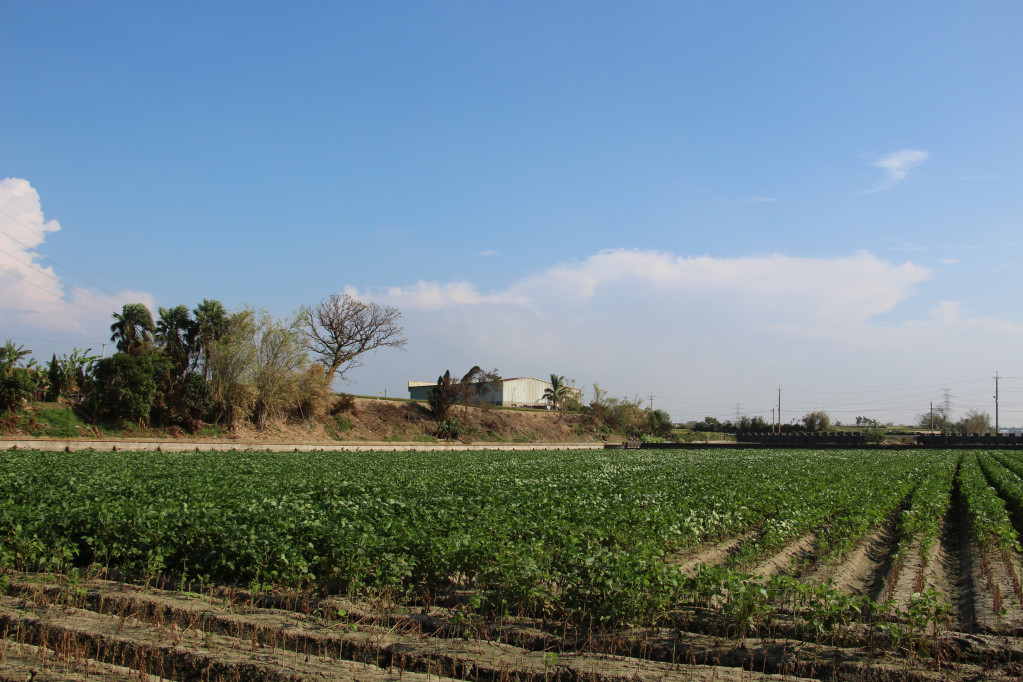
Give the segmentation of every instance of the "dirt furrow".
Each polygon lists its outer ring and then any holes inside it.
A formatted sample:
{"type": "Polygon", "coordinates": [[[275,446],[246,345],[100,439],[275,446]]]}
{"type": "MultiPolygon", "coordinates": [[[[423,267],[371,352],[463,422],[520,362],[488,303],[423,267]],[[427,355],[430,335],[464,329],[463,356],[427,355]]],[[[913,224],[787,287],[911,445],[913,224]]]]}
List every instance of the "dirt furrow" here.
{"type": "Polygon", "coordinates": [[[816,534],[812,532],[803,535],[789,543],[779,551],[756,564],[752,570],[753,574],[768,578],[774,575],[790,573],[793,571],[793,564],[806,560],[813,556],[816,539],[816,534]]]}
{"type": "Polygon", "coordinates": [[[898,520],[898,513],[893,513],[874,531],[862,539],[841,561],[829,564],[819,564],[804,576],[804,579],[825,582],[830,581],[835,588],[847,594],[865,595],[876,599],[883,589],[885,579],[891,568],[892,556],[897,548],[895,531],[898,520]]]}
{"type": "Polygon", "coordinates": [[[687,578],[696,575],[699,564],[711,566],[721,564],[737,551],[740,546],[754,536],[754,531],[718,541],[702,543],[682,554],[667,558],[668,563],[677,567],[687,578]]]}
{"type": "Polygon", "coordinates": [[[0,639],[0,682],[83,682],[87,680],[134,680],[138,682],[165,682],[165,678],[149,675],[143,675],[131,668],[108,664],[85,657],[74,655],[70,652],[57,652],[46,648],[19,643],[5,639],[0,639]]]}

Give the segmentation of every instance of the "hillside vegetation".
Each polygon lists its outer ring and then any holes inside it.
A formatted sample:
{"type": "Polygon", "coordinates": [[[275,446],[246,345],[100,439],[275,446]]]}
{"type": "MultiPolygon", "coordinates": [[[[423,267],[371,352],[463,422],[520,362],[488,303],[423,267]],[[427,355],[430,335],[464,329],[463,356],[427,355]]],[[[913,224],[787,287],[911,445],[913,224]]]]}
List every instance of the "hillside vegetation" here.
{"type": "MultiPolygon", "coordinates": [[[[59,403],[32,403],[0,419],[0,438],[95,439],[183,439],[204,440],[221,439],[255,441],[307,443],[357,442],[441,442],[446,439],[437,438],[438,424],[424,403],[403,400],[347,397],[342,411],[319,420],[276,424],[262,429],[243,423],[230,428],[210,425],[191,435],[176,427],[141,427],[129,422],[114,424],[91,424],[79,418],[70,406],[59,403]]],[[[450,439],[466,442],[535,442],[551,443],[600,441],[598,433],[586,425],[583,415],[534,410],[468,407],[459,406],[452,411],[451,419],[457,420],[460,431],[450,439]]]]}

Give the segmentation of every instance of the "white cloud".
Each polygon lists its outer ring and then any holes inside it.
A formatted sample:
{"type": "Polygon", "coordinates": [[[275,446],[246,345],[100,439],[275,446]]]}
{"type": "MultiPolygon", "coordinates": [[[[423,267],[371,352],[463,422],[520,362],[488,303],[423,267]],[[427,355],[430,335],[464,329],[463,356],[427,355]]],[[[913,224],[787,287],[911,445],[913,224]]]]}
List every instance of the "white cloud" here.
{"type": "Polygon", "coordinates": [[[480,253],[481,256],[486,257],[490,257],[498,255],[500,253],[496,250],[485,250],[480,253]]]}
{"type": "Polygon", "coordinates": [[[59,231],[61,226],[55,220],[45,221],[41,209],[38,195],[27,181],[16,178],[5,178],[0,181],[0,274],[0,300],[4,300],[3,309],[29,311],[50,307],[61,297],[60,282],[53,270],[40,264],[40,256],[35,249],[45,241],[47,233],[59,231]]]}
{"type": "Polygon", "coordinates": [[[44,265],[44,256],[37,250],[44,245],[48,235],[62,230],[58,221],[44,219],[39,195],[27,180],[16,178],[0,179],[0,320],[6,337],[14,339],[38,336],[70,335],[102,340],[109,336],[110,314],[129,301],[140,301],[152,308],[153,298],[146,293],[127,291],[108,293],[71,285],[62,280],[50,265],[44,265]]]}
{"type": "Polygon", "coordinates": [[[772,197],[758,196],[754,197],[750,197],[742,199],[742,202],[747,203],[751,203],[755,204],[762,203],[771,203],[776,201],[776,199],[772,197]]]}
{"type": "Polygon", "coordinates": [[[861,193],[862,194],[872,193],[891,189],[906,179],[910,171],[920,166],[930,158],[930,153],[920,150],[902,150],[882,157],[872,163],[872,165],[883,170],[884,176],[878,185],[861,193]]]}
{"type": "Polygon", "coordinates": [[[403,308],[424,311],[432,311],[451,307],[472,306],[484,304],[524,304],[525,300],[508,292],[487,294],[480,294],[470,283],[463,281],[455,281],[443,285],[435,281],[426,282],[421,280],[414,285],[406,287],[390,287],[375,295],[360,292],[350,289],[345,289],[349,294],[361,298],[377,298],[385,300],[390,304],[403,308]]]}
{"type": "Polygon", "coordinates": [[[911,295],[914,286],[930,276],[929,269],[910,263],[894,265],[865,252],[829,260],[780,255],[734,258],[718,258],[706,256],[683,257],[664,252],[619,249],[599,252],[580,262],[559,264],[543,272],[523,277],[505,290],[483,294],[466,280],[446,283],[420,281],[413,285],[360,293],[349,289],[353,295],[382,300],[407,310],[430,311],[453,307],[503,305],[541,313],[569,310],[593,312],[593,308],[609,312],[608,302],[624,299],[626,307],[619,312],[647,308],[646,300],[675,299],[691,307],[709,307],[743,314],[747,320],[776,325],[780,321],[799,321],[811,324],[859,324],[890,310],[911,295]]]}

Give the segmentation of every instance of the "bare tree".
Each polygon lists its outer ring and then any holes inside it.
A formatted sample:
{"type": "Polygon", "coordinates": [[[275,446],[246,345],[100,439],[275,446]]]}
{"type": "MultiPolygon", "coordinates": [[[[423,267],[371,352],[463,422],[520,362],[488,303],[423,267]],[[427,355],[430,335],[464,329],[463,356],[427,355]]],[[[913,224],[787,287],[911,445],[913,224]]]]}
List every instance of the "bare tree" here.
{"type": "Polygon", "coordinates": [[[306,337],[306,348],[318,358],[323,366],[329,385],[337,376],[344,380],[344,374],[349,370],[363,365],[357,357],[368,351],[380,348],[405,348],[407,341],[403,334],[403,328],[397,324],[402,314],[397,308],[359,301],[347,294],[333,294],[312,308],[304,306],[299,310],[298,318],[306,337]]]}

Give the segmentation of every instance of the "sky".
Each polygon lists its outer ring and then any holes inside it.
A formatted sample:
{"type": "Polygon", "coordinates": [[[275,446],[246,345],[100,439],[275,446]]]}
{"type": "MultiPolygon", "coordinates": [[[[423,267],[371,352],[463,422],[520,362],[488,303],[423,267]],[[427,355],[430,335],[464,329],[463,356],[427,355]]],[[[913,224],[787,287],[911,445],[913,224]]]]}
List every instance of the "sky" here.
{"type": "Polygon", "coordinates": [[[758,415],[788,422],[818,408],[847,424],[859,416],[906,424],[949,396],[956,418],[975,408],[994,415],[997,373],[1000,426],[1023,426],[1023,78],[1023,4],[1016,2],[521,2],[41,2],[0,3],[0,336],[32,350],[39,361],[82,347],[109,354],[111,314],[129,301],[167,307],[219,298],[231,311],[252,305],[284,318],[337,292],[400,308],[408,349],[372,352],[340,389],[363,395],[407,396],[407,382],[481,366],[509,377],[563,375],[592,398],[592,386],[669,412],[676,421],[758,415]]]}

